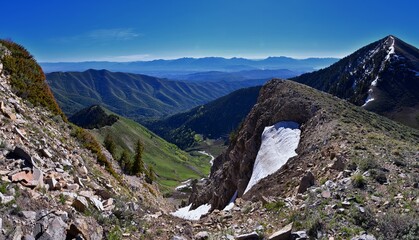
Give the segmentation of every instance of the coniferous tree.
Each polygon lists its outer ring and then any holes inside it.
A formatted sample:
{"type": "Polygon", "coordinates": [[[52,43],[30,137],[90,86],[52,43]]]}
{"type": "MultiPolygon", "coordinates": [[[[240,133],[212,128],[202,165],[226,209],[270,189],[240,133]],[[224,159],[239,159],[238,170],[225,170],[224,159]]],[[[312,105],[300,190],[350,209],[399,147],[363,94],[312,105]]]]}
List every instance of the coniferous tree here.
{"type": "Polygon", "coordinates": [[[105,138],[104,143],[105,148],[109,151],[114,158],[115,158],[116,148],[116,144],[111,134],[107,134],[105,138]]]}
{"type": "Polygon", "coordinates": [[[131,158],[129,152],[126,150],[124,150],[121,155],[120,160],[119,158],[119,163],[121,167],[121,168],[124,172],[129,173],[131,169],[131,158]]]}
{"type": "Polygon", "coordinates": [[[149,164],[148,169],[146,173],[146,182],[149,182],[147,183],[152,184],[153,182],[154,180],[155,182],[155,174],[152,166],[150,165],[149,164]]]}
{"type": "Polygon", "coordinates": [[[124,172],[127,174],[132,174],[133,165],[133,161],[132,163],[131,159],[127,160],[124,164],[124,172]]]}
{"type": "Polygon", "coordinates": [[[134,158],[134,162],[132,168],[132,174],[137,176],[143,173],[145,173],[145,167],[143,159],[142,160],[144,148],[143,144],[141,140],[138,140],[136,147],[136,150],[134,158]]]}

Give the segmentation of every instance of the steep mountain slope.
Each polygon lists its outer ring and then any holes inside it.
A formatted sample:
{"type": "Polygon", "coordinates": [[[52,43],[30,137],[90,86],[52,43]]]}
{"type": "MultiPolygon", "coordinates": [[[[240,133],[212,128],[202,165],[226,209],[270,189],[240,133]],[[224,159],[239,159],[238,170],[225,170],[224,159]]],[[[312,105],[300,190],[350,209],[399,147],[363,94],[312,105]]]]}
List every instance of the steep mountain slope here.
{"type": "Polygon", "coordinates": [[[273,205],[281,209],[286,223],[294,222],[298,228],[312,228],[311,236],[336,236],[336,233],[343,233],[346,227],[355,231],[344,233],[343,238],[349,239],[360,231],[368,231],[380,236],[387,233],[381,226],[395,223],[381,221],[399,221],[386,218],[383,212],[398,214],[411,212],[409,204],[413,204],[413,213],[408,214],[410,223],[406,223],[407,232],[394,232],[390,234],[407,234],[418,220],[417,210],[419,190],[417,188],[417,162],[419,150],[419,131],[399,124],[381,116],[367,111],[330,95],[291,81],[273,80],[262,87],[258,101],[249,114],[240,129],[236,138],[225,153],[215,159],[208,182],[196,187],[190,200],[194,208],[209,203],[213,209],[222,209],[230,202],[234,202],[234,196],[246,200],[268,202],[272,203],[272,199],[283,199],[273,205]],[[256,159],[260,158],[262,144],[267,141],[265,132],[272,126],[285,121],[293,121],[301,132],[296,135],[283,132],[279,126],[276,134],[270,135],[275,139],[268,149],[278,151],[274,156],[290,149],[291,145],[282,143],[296,137],[298,145],[295,151],[282,167],[258,181],[250,190],[244,193],[256,166],[256,159]],[[370,199],[377,199],[381,202],[398,202],[394,204],[376,205],[377,200],[370,199]],[[379,224],[382,232],[374,229],[379,224]],[[285,145],[285,149],[275,148],[285,145]],[[417,199],[414,204],[410,199],[417,199]],[[307,188],[313,187],[306,192],[307,188]]]}
{"type": "MultiPolygon", "coordinates": [[[[133,179],[129,182],[123,179],[123,174],[112,168],[114,162],[112,158],[105,158],[100,149],[94,153],[90,150],[95,143],[80,128],[69,124],[60,117],[61,113],[40,71],[39,65],[23,47],[9,41],[5,44],[0,40],[0,188],[0,239],[87,239],[96,240],[108,238],[133,224],[133,219],[136,219],[134,224],[139,225],[141,216],[160,207],[166,208],[156,185],[149,184],[140,178],[133,179]],[[100,155],[106,159],[100,159],[111,164],[104,166],[99,160],[100,155]],[[80,135],[87,138],[79,139],[80,135]]],[[[132,236],[137,239],[141,236],[139,232],[132,236]]]]}
{"type": "Polygon", "coordinates": [[[256,60],[241,58],[234,58],[228,59],[220,57],[208,57],[204,58],[184,58],[169,60],[162,60],[127,62],[78,62],[56,63],[40,63],[46,72],[69,71],[85,71],[89,69],[106,69],[112,71],[138,73],[147,74],[155,76],[160,76],[168,74],[180,73],[184,74],[211,71],[219,71],[232,72],[245,70],[266,69],[288,69],[292,71],[310,71],[328,66],[339,59],[333,58],[318,58],[296,59],[285,57],[269,57],[265,59],[256,60]]]}
{"type": "Polygon", "coordinates": [[[200,154],[193,156],[181,150],[176,146],[167,142],[140,124],[134,121],[117,115],[99,106],[95,105],[81,111],[70,117],[70,121],[79,122],[83,122],[88,126],[96,124],[98,115],[96,113],[100,112],[104,114],[103,118],[109,118],[111,115],[115,121],[111,124],[104,125],[96,129],[89,130],[102,144],[107,135],[111,135],[116,145],[115,156],[121,156],[123,149],[128,150],[133,157],[135,151],[135,145],[138,140],[142,141],[144,148],[144,153],[143,157],[144,161],[148,166],[152,166],[157,176],[157,182],[161,184],[162,190],[169,190],[180,184],[180,182],[191,178],[201,178],[208,175],[210,166],[208,157],[200,154]]]}
{"type": "Polygon", "coordinates": [[[412,46],[393,36],[389,36],[364,47],[327,68],[311,73],[304,74],[293,79],[293,80],[332,94],[377,113],[398,121],[415,128],[419,128],[419,51],[416,47],[412,46]]]}
{"type": "Polygon", "coordinates": [[[172,114],[189,109],[229,93],[237,89],[254,85],[255,84],[250,82],[218,83],[189,83],[165,80],[143,75],[115,72],[111,72],[104,70],[90,70],[83,72],[56,72],[47,74],[47,81],[51,88],[60,106],[67,115],[71,115],[82,109],[96,104],[100,104],[113,111],[121,115],[138,120],[145,118],[156,117],[160,117],[168,114],[172,114]]]}
{"type": "Polygon", "coordinates": [[[235,130],[256,102],[257,97],[261,87],[252,87],[238,90],[204,105],[202,105],[186,112],[177,114],[162,120],[157,121],[147,122],[146,125],[155,132],[167,140],[183,148],[191,147],[196,143],[195,134],[202,134],[206,138],[216,139],[222,137],[227,138],[230,133],[235,130]]]}

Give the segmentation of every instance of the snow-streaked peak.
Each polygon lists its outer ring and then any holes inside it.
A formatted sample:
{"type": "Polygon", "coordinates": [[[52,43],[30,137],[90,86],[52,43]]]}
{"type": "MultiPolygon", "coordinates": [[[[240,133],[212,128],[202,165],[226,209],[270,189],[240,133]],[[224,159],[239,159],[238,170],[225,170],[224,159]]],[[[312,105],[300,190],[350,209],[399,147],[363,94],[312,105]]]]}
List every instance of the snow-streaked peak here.
{"type": "Polygon", "coordinates": [[[298,123],[290,121],[282,121],[272,126],[265,127],[265,128],[262,134],[262,142],[254,163],[252,175],[246,188],[244,194],[247,192],[262,179],[275,172],[281,168],[288,160],[288,159],[297,155],[295,151],[299,144],[301,131],[300,131],[298,123]]]}
{"type": "Polygon", "coordinates": [[[351,65],[344,70],[348,71],[350,76],[357,74],[352,85],[352,89],[356,89],[359,83],[369,79],[371,79],[371,75],[379,74],[384,70],[388,63],[394,58],[395,59],[400,57],[396,55],[395,49],[395,45],[396,39],[390,35],[378,44],[374,46],[374,48],[368,51],[365,55],[361,56],[357,59],[357,64],[351,65]],[[378,62],[375,62],[374,57],[375,59],[375,55],[384,51],[386,53],[385,58],[378,62]]]}
{"type": "Polygon", "coordinates": [[[391,55],[395,54],[395,40],[393,36],[389,36],[389,37],[386,41],[387,44],[387,41],[391,41],[391,44],[387,51],[388,52],[385,58],[385,62],[386,61],[390,60],[391,55]]]}
{"type": "Polygon", "coordinates": [[[387,62],[391,62],[392,58],[392,56],[397,57],[398,57],[395,53],[395,39],[392,35],[388,36],[384,43],[382,48],[386,50],[387,54],[383,61],[381,63],[380,68],[378,72],[376,77],[371,83],[370,89],[368,91],[368,95],[362,107],[365,107],[369,102],[376,100],[373,96],[373,87],[376,87],[379,77],[380,73],[384,70],[387,64],[387,62]]]}

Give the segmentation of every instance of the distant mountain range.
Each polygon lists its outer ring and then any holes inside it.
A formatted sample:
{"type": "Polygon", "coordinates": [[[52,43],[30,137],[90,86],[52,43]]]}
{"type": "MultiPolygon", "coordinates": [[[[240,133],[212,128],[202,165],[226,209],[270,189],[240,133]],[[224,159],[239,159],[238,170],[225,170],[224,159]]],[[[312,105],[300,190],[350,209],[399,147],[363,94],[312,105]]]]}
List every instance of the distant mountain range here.
{"type": "MultiPolygon", "coordinates": [[[[327,68],[293,78],[291,80],[305,84],[322,91],[330,93],[366,109],[380,114],[419,130],[419,51],[416,47],[412,46],[393,36],[389,36],[364,47],[327,68]]],[[[240,94],[241,89],[233,93],[209,103],[193,109],[156,122],[153,130],[159,133],[165,138],[183,147],[191,144],[191,132],[215,137],[224,136],[239,125],[240,121],[231,121],[230,117],[222,118],[215,118],[209,128],[206,122],[214,116],[224,116],[229,114],[232,109],[232,103],[256,102],[258,94],[240,94]],[[226,124],[229,129],[220,129],[217,125],[226,124]],[[170,133],[177,133],[179,137],[175,139],[170,133]],[[214,131],[219,131],[217,135],[214,131]]],[[[242,108],[243,111],[235,112],[235,119],[244,119],[252,107],[242,108]]]]}
{"type": "MultiPolygon", "coordinates": [[[[66,113],[73,112],[66,108],[72,105],[79,109],[98,103],[102,103],[107,107],[122,115],[141,120],[149,127],[167,139],[183,147],[190,146],[193,135],[197,133],[216,138],[227,135],[236,128],[240,121],[250,111],[250,107],[244,108],[239,112],[235,112],[235,121],[229,118],[225,119],[225,115],[232,112],[234,103],[256,102],[257,94],[244,94],[236,93],[199,107],[198,106],[222,96],[236,89],[263,84],[267,79],[257,80],[238,81],[243,78],[250,77],[255,71],[259,77],[262,70],[249,70],[230,73],[216,71],[188,74],[183,76],[189,83],[161,79],[140,75],[90,70],[83,73],[52,73],[47,75],[48,81],[61,106],[66,113]],[[194,107],[194,109],[156,122],[143,121],[152,117],[157,119],[169,114],[178,113],[194,107]],[[214,81],[228,79],[230,82],[207,82],[214,81]],[[132,97],[141,93],[143,97],[132,97]],[[159,98],[159,96],[170,96],[170,98],[159,98]],[[139,87],[145,83],[148,87],[139,87]],[[185,95],[185,87],[189,91],[185,95]],[[226,128],[218,128],[224,124],[226,128]],[[224,116],[223,118],[213,116],[224,116]]],[[[357,105],[378,113],[415,128],[419,128],[419,69],[418,65],[419,51],[416,47],[412,46],[393,36],[389,36],[366,46],[328,67],[311,73],[307,73],[291,79],[347,100],[357,105]]],[[[280,74],[287,74],[286,70],[280,74]]]]}
{"type": "Polygon", "coordinates": [[[173,81],[144,75],[116,72],[112,72],[105,70],[89,70],[82,72],[57,72],[46,74],[47,81],[62,110],[69,116],[84,108],[97,104],[101,104],[108,109],[126,117],[140,121],[146,118],[159,118],[168,115],[188,110],[199,105],[203,104],[241,88],[263,84],[267,79],[262,79],[228,82],[200,82],[190,83],[179,81],[173,81]]]}
{"type": "Polygon", "coordinates": [[[230,58],[230,59],[219,57],[207,57],[203,58],[183,58],[171,60],[138,61],[134,62],[106,62],[102,61],[78,62],[53,62],[55,63],[45,62],[40,64],[45,72],[68,71],[85,71],[89,69],[94,69],[98,70],[105,69],[112,71],[136,73],[140,73],[160,77],[164,77],[168,74],[189,74],[199,72],[217,71],[226,72],[233,72],[253,70],[276,69],[287,69],[296,72],[307,72],[326,67],[340,59],[333,58],[317,58],[297,59],[286,57],[269,57],[265,59],[257,60],[242,58],[230,58]]]}

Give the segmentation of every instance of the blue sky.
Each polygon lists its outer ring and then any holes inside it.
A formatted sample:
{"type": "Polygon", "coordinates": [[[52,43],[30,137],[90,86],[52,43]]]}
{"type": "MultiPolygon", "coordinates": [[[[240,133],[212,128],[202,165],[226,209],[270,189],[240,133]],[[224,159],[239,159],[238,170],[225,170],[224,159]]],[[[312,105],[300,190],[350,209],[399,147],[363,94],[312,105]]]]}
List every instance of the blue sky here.
{"type": "Polygon", "coordinates": [[[195,57],[212,56],[262,58],[269,56],[314,57],[323,57],[327,56],[342,57],[371,42],[392,34],[413,45],[419,47],[419,1],[411,0],[390,1],[386,0],[353,0],[349,1],[325,0],[163,0],[75,0],[69,1],[47,0],[38,1],[30,0],[10,0],[2,2],[2,23],[0,27],[0,38],[9,38],[25,46],[40,61],[71,61],[102,60],[117,61],[146,60],[162,58],[195,57]]]}

